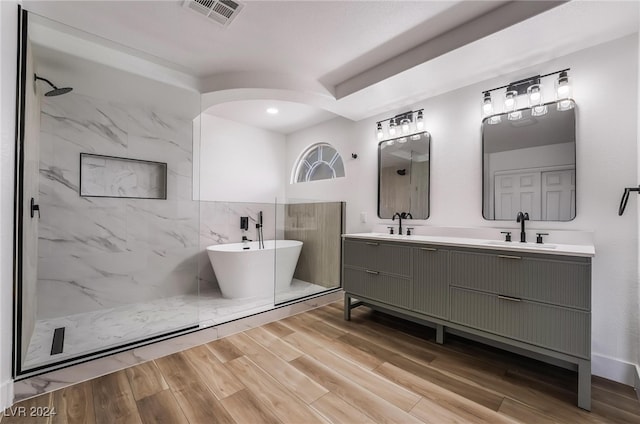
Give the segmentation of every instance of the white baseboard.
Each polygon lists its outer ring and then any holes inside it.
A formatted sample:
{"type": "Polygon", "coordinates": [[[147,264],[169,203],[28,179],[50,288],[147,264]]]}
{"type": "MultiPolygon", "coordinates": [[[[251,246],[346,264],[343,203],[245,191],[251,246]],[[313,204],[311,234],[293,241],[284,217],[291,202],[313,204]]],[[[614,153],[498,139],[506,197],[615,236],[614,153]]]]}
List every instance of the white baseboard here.
{"type": "Polygon", "coordinates": [[[635,364],[626,362],[619,359],[613,358],[607,356],[592,354],[592,374],[598,376],[624,384],[633,387],[637,390],[640,383],[639,367],[635,364]]]}
{"type": "Polygon", "coordinates": [[[634,387],[636,394],[637,397],[640,401],[640,366],[636,365],[635,368],[636,373],[635,374],[635,382],[634,387]]]}
{"type": "Polygon", "coordinates": [[[13,405],[14,394],[13,389],[13,380],[8,380],[0,384],[0,416],[4,410],[9,407],[13,405]]]}

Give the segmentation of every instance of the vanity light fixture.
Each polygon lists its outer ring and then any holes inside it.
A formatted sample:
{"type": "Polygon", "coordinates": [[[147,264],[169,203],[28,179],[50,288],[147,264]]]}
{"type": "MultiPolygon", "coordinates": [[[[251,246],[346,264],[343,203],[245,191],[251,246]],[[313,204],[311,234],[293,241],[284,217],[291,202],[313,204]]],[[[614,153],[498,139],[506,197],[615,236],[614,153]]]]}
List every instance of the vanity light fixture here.
{"type": "Polygon", "coordinates": [[[383,141],[388,138],[393,139],[400,137],[404,138],[396,140],[400,143],[404,143],[409,139],[414,140],[414,135],[418,134],[418,140],[425,127],[423,109],[412,111],[408,111],[394,116],[376,123],[376,135],[379,142],[383,141]],[[386,130],[384,125],[387,121],[388,123],[386,130]]]}
{"type": "Polygon", "coordinates": [[[522,109],[518,107],[518,96],[526,94],[528,101],[528,105],[531,110],[531,116],[543,116],[549,111],[543,100],[543,86],[541,82],[542,79],[553,75],[558,75],[555,85],[557,109],[560,111],[572,109],[574,105],[572,98],[572,89],[568,74],[569,68],[542,75],[537,75],[517,81],[511,83],[507,85],[483,91],[482,110],[482,115],[488,124],[496,124],[501,122],[501,114],[506,114],[508,120],[517,120],[522,118],[522,109]],[[502,112],[496,110],[491,97],[491,92],[497,90],[506,89],[504,96],[504,108],[502,112]]]}

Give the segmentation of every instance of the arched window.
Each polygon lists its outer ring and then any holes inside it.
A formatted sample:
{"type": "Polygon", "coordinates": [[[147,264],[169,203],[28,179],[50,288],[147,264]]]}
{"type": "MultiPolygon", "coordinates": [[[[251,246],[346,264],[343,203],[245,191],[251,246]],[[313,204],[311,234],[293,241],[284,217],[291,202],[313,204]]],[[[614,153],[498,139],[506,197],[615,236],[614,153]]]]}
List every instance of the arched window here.
{"type": "Polygon", "coordinates": [[[319,143],[311,146],[302,154],[295,167],[293,176],[292,183],[296,183],[321,180],[326,179],[340,178],[345,176],[344,166],[343,161],[340,155],[334,147],[327,143],[319,143]]]}

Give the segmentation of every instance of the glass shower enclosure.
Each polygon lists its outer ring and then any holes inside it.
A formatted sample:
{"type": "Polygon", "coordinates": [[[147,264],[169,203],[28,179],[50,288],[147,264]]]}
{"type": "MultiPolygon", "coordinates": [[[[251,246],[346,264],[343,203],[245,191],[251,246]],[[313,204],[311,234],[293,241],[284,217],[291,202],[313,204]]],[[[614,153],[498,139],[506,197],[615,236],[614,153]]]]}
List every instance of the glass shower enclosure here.
{"type": "Polygon", "coordinates": [[[16,255],[16,376],[24,376],[199,327],[198,299],[199,205],[193,198],[193,151],[194,119],[200,114],[200,93],[146,77],[128,67],[125,55],[102,40],[23,10],[21,20],[19,111],[20,117],[17,166],[16,255]],[[54,90],[65,86],[73,90],[54,90]]]}

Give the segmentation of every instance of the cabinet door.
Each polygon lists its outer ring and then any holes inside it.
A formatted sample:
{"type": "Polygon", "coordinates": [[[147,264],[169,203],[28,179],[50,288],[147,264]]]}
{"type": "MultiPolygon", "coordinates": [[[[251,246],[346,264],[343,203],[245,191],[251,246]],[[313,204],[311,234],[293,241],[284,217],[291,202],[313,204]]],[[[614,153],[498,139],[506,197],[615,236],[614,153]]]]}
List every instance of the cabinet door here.
{"type": "Polygon", "coordinates": [[[413,249],[414,278],[413,281],[413,309],[418,312],[446,319],[449,317],[448,305],[449,261],[449,251],[433,247],[417,247],[413,249]]]}
{"type": "Polygon", "coordinates": [[[410,277],[411,269],[411,248],[403,245],[382,242],[374,240],[360,240],[356,241],[346,239],[343,244],[343,257],[344,265],[359,268],[373,270],[389,274],[393,274],[405,277],[410,277]]]}
{"type": "Polygon", "coordinates": [[[355,295],[356,297],[361,296],[365,298],[408,309],[411,307],[412,296],[411,293],[411,280],[370,270],[364,270],[346,267],[344,269],[344,290],[348,293],[355,295]]]}
{"type": "Polygon", "coordinates": [[[557,305],[586,310],[591,310],[591,268],[587,258],[575,258],[559,256],[552,259],[507,252],[506,254],[491,254],[468,251],[452,251],[451,256],[451,285],[460,287],[557,305]]]}
{"type": "Polygon", "coordinates": [[[586,359],[590,357],[591,339],[591,316],[589,312],[514,298],[504,297],[499,295],[451,287],[451,321],[474,328],[560,352],[581,357],[586,359]]]}

